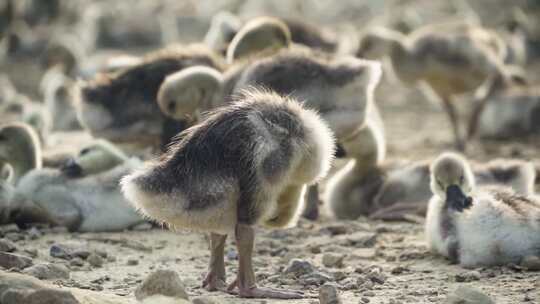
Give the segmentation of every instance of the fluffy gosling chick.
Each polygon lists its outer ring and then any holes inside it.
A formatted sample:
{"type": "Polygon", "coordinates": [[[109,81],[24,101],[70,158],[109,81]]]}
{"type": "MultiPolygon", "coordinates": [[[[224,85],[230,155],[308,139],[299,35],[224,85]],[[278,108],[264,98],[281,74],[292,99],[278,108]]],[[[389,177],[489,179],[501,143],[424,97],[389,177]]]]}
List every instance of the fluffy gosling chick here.
{"type": "Polygon", "coordinates": [[[451,122],[457,148],[463,151],[465,140],[460,131],[459,118],[452,100],[453,96],[476,90],[489,79],[490,84],[487,88],[485,96],[476,104],[468,129],[468,136],[472,137],[476,128],[477,118],[481,112],[487,100],[502,80],[509,80],[516,76],[509,72],[504,64],[505,46],[501,38],[495,33],[484,28],[458,23],[447,23],[428,26],[418,29],[406,36],[396,31],[384,28],[374,28],[365,33],[360,43],[358,56],[372,59],[388,56],[392,63],[393,68],[400,80],[410,85],[414,84],[419,81],[425,81],[443,101],[443,106],[451,122]]]}
{"type": "Polygon", "coordinates": [[[33,170],[24,175],[17,184],[12,198],[9,203],[8,209],[9,221],[23,226],[30,223],[44,223],[66,227],[71,230],[83,232],[120,231],[145,221],[131,206],[121,193],[119,186],[119,180],[133,170],[140,167],[141,161],[135,158],[129,158],[111,144],[101,140],[85,148],[64,167],[60,170],[47,168],[33,170]],[[76,172],[73,166],[78,166],[76,172]]]}
{"type": "MultiPolygon", "coordinates": [[[[220,71],[223,67],[220,58],[208,49],[200,46],[193,45],[185,47],[171,47],[147,55],[141,63],[130,67],[117,73],[101,73],[94,80],[80,85],[80,97],[76,103],[77,114],[80,122],[86,128],[96,137],[101,137],[114,142],[126,142],[148,144],[160,143],[163,149],[169,142],[170,138],[162,138],[168,131],[165,127],[169,126],[168,121],[161,112],[156,101],[159,87],[168,75],[193,65],[203,65],[212,67],[220,71]]],[[[181,122],[176,122],[176,133],[182,130],[184,126],[181,122]]]]}
{"type": "Polygon", "coordinates": [[[471,267],[501,265],[509,263],[519,263],[522,258],[526,256],[539,254],[540,242],[540,229],[538,225],[540,218],[540,201],[532,196],[527,197],[518,195],[510,189],[498,188],[478,188],[468,162],[461,156],[451,153],[444,153],[431,164],[431,188],[433,192],[433,196],[429,203],[425,229],[428,245],[434,251],[447,257],[452,261],[464,267],[471,267]]]}
{"type": "Polygon", "coordinates": [[[223,257],[224,243],[228,234],[235,234],[239,255],[239,266],[237,279],[229,286],[229,291],[237,287],[239,296],[261,298],[301,298],[301,293],[257,287],[251,259],[254,239],[254,224],[278,228],[294,226],[303,208],[303,197],[306,187],[324,176],[330,167],[334,148],[334,141],[331,131],[315,112],[304,108],[294,100],[271,93],[253,89],[244,92],[238,100],[229,105],[218,108],[199,124],[181,133],[178,141],[158,162],[124,178],[121,183],[124,194],[142,214],[180,229],[182,228],[211,233],[211,264],[204,284],[209,290],[224,289],[225,273],[223,257]]]}
{"type": "Polygon", "coordinates": [[[348,164],[331,177],[327,182],[324,201],[328,207],[331,214],[341,219],[355,219],[362,215],[366,215],[372,212],[373,207],[371,203],[374,197],[378,192],[384,180],[384,170],[381,166],[386,156],[386,143],[384,133],[384,125],[377,108],[374,104],[368,111],[366,125],[357,132],[356,136],[346,140],[341,143],[348,156],[353,158],[348,164]]]}

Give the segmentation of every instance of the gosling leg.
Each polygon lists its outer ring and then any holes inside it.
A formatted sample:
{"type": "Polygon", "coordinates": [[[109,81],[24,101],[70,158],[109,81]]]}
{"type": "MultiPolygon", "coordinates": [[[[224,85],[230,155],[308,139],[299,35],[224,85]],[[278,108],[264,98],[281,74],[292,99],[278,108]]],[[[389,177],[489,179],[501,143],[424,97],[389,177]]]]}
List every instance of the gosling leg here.
{"type": "Polygon", "coordinates": [[[299,299],[304,297],[300,291],[291,291],[268,288],[257,287],[255,274],[253,268],[252,257],[254,246],[254,230],[251,226],[243,224],[237,224],[236,229],[236,239],[239,256],[239,264],[237,278],[232,284],[230,284],[228,289],[231,293],[237,286],[239,296],[245,298],[265,298],[288,299],[299,299]]]}
{"type": "Polygon", "coordinates": [[[427,206],[426,202],[414,202],[412,203],[398,203],[378,210],[369,216],[370,219],[382,220],[391,221],[401,221],[406,219],[407,215],[412,215],[425,216],[427,210],[427,206]]]}
{"type": "Polygon", "coordinates": [[[493,99],[496,91],[497,91],[496,82],[492,80],[492,83],[488,86],[487,91],[484,95],[476,100],[473,111],[470,118],[468,126],[467,135],[467,140],[473,138],[476,133],[478,126],[478,122],[483,111],[488,102],[493,99]]]}
{"type": "Polygon", "coordinates": [[[224,249],[226,241],[227,235],[223,235],[212,233],[210,235],[210,248],[211,254],[208,272],[203,282],[203,288],[206,288],[206,290],[211,291],[221,290],[222,291],[226,290],[226,274],[224,260],[224,249]]]}
{"type": "Polygon", "coordinates": [[[451,101],[448,97],[444,97],[443,100],[443,106],[449,117],[452,125],[455,141],[455,145],[457,150],[460,151],[464,151],[465,147],[465,143],[460,133],[459,123],[459,119],[455,108],[451,101]]]}
{"type": "Polygon", "coordinates": [[[305,218],[313,221],[318,219],[319,217],[319,206],[320,202],[319,197],[319,190],[318,185],[311,185],[313,186],[309,186],[307,191],[305,195],[306,195],[306,206],[304,211],[302,215],[305,218]]]}

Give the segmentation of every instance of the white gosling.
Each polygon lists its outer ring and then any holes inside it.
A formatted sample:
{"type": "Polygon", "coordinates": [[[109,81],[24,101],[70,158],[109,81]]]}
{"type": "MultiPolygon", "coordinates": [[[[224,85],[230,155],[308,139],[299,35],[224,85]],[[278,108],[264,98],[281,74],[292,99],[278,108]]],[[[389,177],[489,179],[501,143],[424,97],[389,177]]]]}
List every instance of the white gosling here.
{"type": "Polygon", "coordinates": [[[36,222],[64,226],[73,231],[85,232],[120,231],[145,221],[132,207],[120,191],[119,183],[121,178],[133,170],[140,167],[142,162],[135,158],[129,158],[111,144],[104,141],[98,141],[83,150],[60,170],[46,168],[33,170],[24,175],[16,185],[7,207],[0,212],[7,215],[8,221],[23,225],[36,222]]]}
{"type": "Polygon", "coordinates": [[[480,187],[476,185],[474,176],[468,163],[462,156],[451,153],[444,153],[431,164],[431,188],[433,192],[433,196],[429,203],[425,229],[428,246],[434,251],[467,268],[518,263],[525,257],[539,255],[540,243],[540,201],[532,196],[522,196],[517,194],[509,188],[480,187]]]}

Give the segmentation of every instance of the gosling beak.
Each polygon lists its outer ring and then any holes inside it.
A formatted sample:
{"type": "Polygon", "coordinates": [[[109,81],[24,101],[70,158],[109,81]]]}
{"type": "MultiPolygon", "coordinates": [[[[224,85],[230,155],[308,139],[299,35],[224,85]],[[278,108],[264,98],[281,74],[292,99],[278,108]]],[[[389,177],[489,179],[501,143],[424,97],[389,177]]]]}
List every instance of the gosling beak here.
{"type": "Polygon", "coordinates": [[[65,164],[64,164],[60,167],[60,171],[67,176],[72,178],[76,177],[80,177],[83,175],[83,171],[82,167],[78,164],[76,160],[72,158],[71,158],[67,160],[65,164]]]}
{"type": "Polygon", "coordinates": [[[447,187],[446,194],[446,203],[448,207],[457,211],[460,212],[468,208],[472,205],[472,198],[465,195],[459,186],[455,185],[451,185],[447,187]]]}

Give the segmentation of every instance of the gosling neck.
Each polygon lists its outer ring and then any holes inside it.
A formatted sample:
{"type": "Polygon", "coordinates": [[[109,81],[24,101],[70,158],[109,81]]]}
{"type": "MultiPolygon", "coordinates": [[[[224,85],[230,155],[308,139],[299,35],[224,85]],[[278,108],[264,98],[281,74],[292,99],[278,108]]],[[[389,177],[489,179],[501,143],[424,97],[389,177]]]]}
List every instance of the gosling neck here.
{"type": "Polygon", "coordinates": [[[21,135],[19,138],[20,144],[13,147],[11,154],[7,160],[8,163],[12,166],[13,172],[13,182],[17,183],[20,178],[28,172],[34,169],[41,168],[42,164],[41,153],[41,148],[38,139],[28,134],[21,135]]]}
{"type": "Polygon", "coordinates": [[[383,35],[380,36],[381,41],[385,46],[387,54],[391,59],[393,63],[397,61],[408,56],[408,52],[405,41],[406,41],[406,36],[401,33],[397,31],[392,30],[386,30],[383,35]]]}

